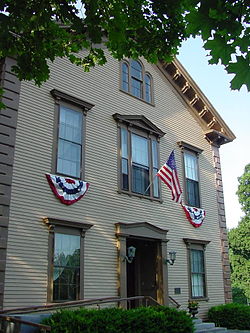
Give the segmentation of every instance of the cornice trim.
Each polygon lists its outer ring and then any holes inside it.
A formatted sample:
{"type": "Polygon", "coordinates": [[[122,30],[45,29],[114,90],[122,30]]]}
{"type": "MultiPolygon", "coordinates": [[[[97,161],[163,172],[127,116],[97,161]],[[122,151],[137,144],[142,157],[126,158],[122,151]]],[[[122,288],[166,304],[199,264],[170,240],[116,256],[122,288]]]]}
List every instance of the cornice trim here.
{"type": "Polygon", "coordinates": [[[208,100],[201,90],[181,64],[176,58],[173,62],[169,63],[161,61],[158,67],[171,83],[188,105],[192,111],[194,116],[198,119],[200,124],[204,131],[204,136],[211,144],[220,145],[233,141],[236,138],[234,134],[226,124],[219,114],[208,100]],[[210,131],[214,131],[227,140],[218,140],[216,139],[210,140],[211,135],[209,136],[205,135],[210,131]]]}

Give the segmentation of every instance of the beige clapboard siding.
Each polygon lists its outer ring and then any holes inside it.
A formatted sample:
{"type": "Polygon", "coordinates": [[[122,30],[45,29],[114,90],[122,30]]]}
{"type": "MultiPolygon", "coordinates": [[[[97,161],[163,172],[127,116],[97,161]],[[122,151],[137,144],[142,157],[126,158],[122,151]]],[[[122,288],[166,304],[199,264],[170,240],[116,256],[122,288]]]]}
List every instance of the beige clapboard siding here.
{"type": "Polygon", "coordinates": [[[46,302],[47,268],[47,247],[48,231],[42,222],[42,217],[50,216],[95,224],[85,235],[85,298],[117,295],[117,261],[115,227],[115,222],[149,222],[157,226],[168,229],[168,248],[177,250],[177,260],[174,266],[169,268],[169,291],[184,308],[187,304],[188,294],[187,255],[183,237],[211,240],[206,252],[208,279],[209,302],[202,303],[202,311],[212,304],[223,302],[222,272],[220,262],[220,244],[218,224],[216,194],[214,187],[214,170],[212,166],[212,156],[209,144],[205,141],[200,126],[190,113],[187,107],[156,66],[145,64],[145,69],[151,73],[154,81],[155,107],[147,104],[119,91],[119,63],[111,59],[107,66],[97,67],[89,73],[84,73],[77,67],[72,66],[64,59],[60,59],[52,66],[51,79],[39,89],[30,83],[22,83],[22,89],[17,134],[11,211],[10,234],[5,292],[5,307],[33,304],[42,304],[46,302]],[[208,213],[204,225],[198,229],[193,228],[185,218],[180,206],[172,202],[169,190],[162,183],[162,192],[163,204],[117,193],[117,127],[112,115],[117,112],[123,114],[143,114],[167,134],[161,139],[160,150],[160,161],[164,163],[172,149],[176,148],[176,158],[182,185],[181,154],[175,142],[183,140],[204,150],[200,158],[202,204],[208,213]],[[76,204],[70,207],[61,204],[53,195],[48,185],[44,174],[51,171],[51,165],[54,119],[54,101],[49,92],[55,88],[96,105],[88,113],[86,119],[86,138],[85,179],[90,182],[90,189],[86,196],[76,204]],[[25,275],[22,271],[22,259],[29,264],[34,263],[38,257],[41,266],[35,266],[25,275]],[[181,287],[182,295],[173,295],[175,287],[181,287]],[[32,234],[35,241],[26,242],[32,234]],[[18,283],[16,295],[12,293],[18,283]],[[36,288],[29,281],[34,279],[36,288]],[[26,251],[19,250],[25,247],[26,251]]]}

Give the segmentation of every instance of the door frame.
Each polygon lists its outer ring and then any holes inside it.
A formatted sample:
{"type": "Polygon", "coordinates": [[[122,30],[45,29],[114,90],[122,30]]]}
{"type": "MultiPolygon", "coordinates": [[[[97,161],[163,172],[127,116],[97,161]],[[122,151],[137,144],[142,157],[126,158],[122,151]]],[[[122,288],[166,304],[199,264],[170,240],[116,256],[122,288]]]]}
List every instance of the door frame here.
{"type": "MultiPolygon", "coordinates": [[[[168,267],[164,262],[167,255],[167,244],[168,240],[166,238],[168,230],[157,227],[152,224],[147,222],[125,223],[115,223],[116,227],[117,244],[118,252],[118,295],[122,298],[127,298],[127,266],[125,258],[127,249],[127,238],[132,238],[145,239],[157,241],[157,266],[158,275],[157,302],[163,305],[169,305],[168,290],[168,283],[167,279],[168,273],[168,267]]],[[[126,308],[127,302],[123,302],[122,306],[126,308]]]]}

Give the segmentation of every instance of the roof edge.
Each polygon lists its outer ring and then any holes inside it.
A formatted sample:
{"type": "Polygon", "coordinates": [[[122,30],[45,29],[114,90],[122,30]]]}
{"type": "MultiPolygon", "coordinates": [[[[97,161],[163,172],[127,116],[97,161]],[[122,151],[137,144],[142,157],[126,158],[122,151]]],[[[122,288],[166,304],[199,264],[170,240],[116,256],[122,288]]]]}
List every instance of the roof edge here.
{"type": "Polygon", "coordinates": [[[212,144],[221,145],[233,141],[236,137],[234,134],[204,94],[182,65],[176,58],[171,63],[167,63],[162,60],[158,66],[163,73],[172,84],[191,109],[194,115],[199,121],[203,129],[205,138],[208,139],[207,133],[212,131],[213,133],[227,139],[225,140],[210,140],[211,136],[210,135],[208,141],[212,144]]]}

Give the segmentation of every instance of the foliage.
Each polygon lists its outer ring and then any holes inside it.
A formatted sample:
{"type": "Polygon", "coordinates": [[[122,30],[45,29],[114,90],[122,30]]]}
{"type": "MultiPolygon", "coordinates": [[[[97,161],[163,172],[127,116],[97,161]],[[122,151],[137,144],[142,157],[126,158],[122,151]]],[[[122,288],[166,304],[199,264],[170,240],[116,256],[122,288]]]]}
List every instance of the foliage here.
{"type": "Polygon", "coordinates": [[[188,317],[184,311],[179,311],[166,307],[151,307],[145,308],[141,307],[136,309],[126,310],[115,308],[108,308],[100,310],[86,309],[78,309],[74,311],[70,310],[62,310],[54,314],[49,318],[42,321],[52,327],[52,333],[82,333],[124,333],[122,332],[131,333],[137,332],[140,333],[156,333],[160,332],[177,333],[189,333],[193,332],[193,325],[192,320],[188,317]]]}
{"type": "Polygon", "coordinates": [[[199,303],[196,301],[189,301],[188,304],[188,308],[191,308],[189,309],[194,308],[198,308],[199,307],[199,303]]]}
{"type": "Polygon", "coordinates": [[[234,288],[238,288],[243,291],[246,298],[250,299],[250,163],[245,168],[244,174],[239,178],[239,184],[237,193],[239,197],[239,201],[241,204],[243,209],[246,214],[241,220],[239,224],[236,228],[232,229],[228,232],[229,246],[229,250],[231,269],[231,275],[232,285],[234,288]]]}
{"type": "Polygon", "coordinates": [[[216,326],[229,328],[230,329],[237,329],[246,330],[250,329],[250,307],[246,305],[231,303],[232,304],[228,304],[216,306],[209,309],[208,314],[208,319],[216,324],[216,326]]]}
{"type": "Polygon", "coordinates": [[[238,178],[239,184],[237,193],[239,200],[240,203],[242,207],[242,209],[245,213],[247,215],[250,217],[250,163],[246,165],[245,168],[244,172],[242,176],[238,178]]]}
{"type": "Polygon", "coordinates": [[[82,67],[86,71],[96,64],[104,64],[106,60],[102,45],[104,44],[115,59],[121,59],[125,57],[134,58],[142,55],[150,62],[155,63],[159,58],[169,62],[177,52],[181,42],[190,36],[201,36],[204,42],[205,49],[209,51],[211,57],[210,64],[222,63],[228,72],[236,74],[231,83],[232,89],[238,89],[245,83],[250,91],[250,78],[249,67],[250,7],[247,0],[113,0],[44,0],[30,0],[24,1],[2,0],[0,6],[0,57],[11,56],[16,56],[17,64],[14,69],[20,80],[33,80],[39,85],[49,78],[49,61],[54,61],[56,57],[66,57],[73,63],[82,67]],[[84,16],[77,8],[79,2],[84,10],[84,16]],[[79,52],[83,49],[87,49],[86,55],[79,52]]]}
{"type": "Polygon", "coordinates": [[[232,294],[233,302],[236,303],[243,304],[247,304],[247,299],[245,295],[244,290],[238,287],[232,287],[232,294]]]}

